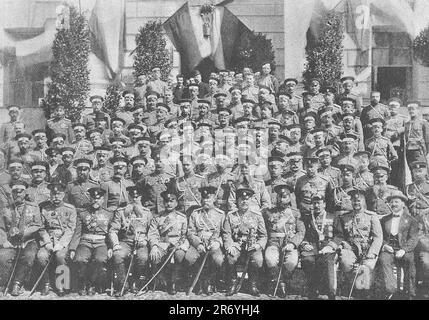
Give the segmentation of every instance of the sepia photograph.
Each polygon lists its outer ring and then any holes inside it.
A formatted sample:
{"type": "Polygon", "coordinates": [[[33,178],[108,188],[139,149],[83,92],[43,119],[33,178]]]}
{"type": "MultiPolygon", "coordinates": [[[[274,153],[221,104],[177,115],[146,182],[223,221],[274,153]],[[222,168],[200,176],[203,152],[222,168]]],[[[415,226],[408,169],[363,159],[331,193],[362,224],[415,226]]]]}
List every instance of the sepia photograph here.
{"type": "Polygon", "coordinates": [[[210,315],[260,317],[268,310],[266,303],[302,300],[358,300],[429,300],[429,0],[0,0],[0,301],[48,300],[163,301],[162,314],[203,318],[210,315]],[[203,300],[212,307],[197,304],[203,300]]]}

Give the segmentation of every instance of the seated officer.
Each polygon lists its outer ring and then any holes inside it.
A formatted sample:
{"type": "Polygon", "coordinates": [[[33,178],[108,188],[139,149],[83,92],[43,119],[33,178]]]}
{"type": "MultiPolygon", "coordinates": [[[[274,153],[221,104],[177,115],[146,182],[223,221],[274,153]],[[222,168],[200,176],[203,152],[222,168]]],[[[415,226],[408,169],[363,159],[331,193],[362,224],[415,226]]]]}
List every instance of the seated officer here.
{"type": "Polygon", "coordinates": [[[113,213],[102,208],[104,200],[105,191],[98,187],[88,189],[91,202],[84,207],[79,213],[76,228],[69,246],[69,253],[70,259],[75,261],[77,265],[78,279],[78,291],[79,295],[94,295],[96,290],[95,286],[97,285],[100,292],[106,279],[105,274],[105,265],[112,254],[112,250],[108,249],[106,236],[108,232],[108,227],[113,217],[113,213]],[[93,267],[88,278],[87,274],[88,266],[91,263],[93,267]]]}
{"type": "Polygon", "coordinates": [[[241,188],[236,191],[237,203],[238,209],[228,213],[223,226],[222,236],[226,253],[227,263],[227,280],[231,284],[226,295],[230,296],[236,293],[238,285],[236,267],[239,258],[245,256],[249,261],[249,269],[250,293],[255,296],[259,296],[259,291],[257,287],[259,272],[263,265],[263,251],[267,242],[267,233],[263,218],[260,212],[250,210],[250,201],[255,191],[245,188],[241,188]]]}
{"type": "MultiPolygon", "coordinates": [[[[48,185],[50,192],[50,200],[41,204],[41,215],[43,228],[40,232],[41,243],[41,247],[37,254],[37,263],[41,273],[50,260],[50,255],[53,254],[55,258],[55,266],[66,265],[66,258],[67,250],[76,227],[76,221],[77,217],[76,208],[70,204],[64,202],[65,192],[65,185],[58,183],[53,183],[48,185]]],[[[42,287],[42,295],[48,295],[50,290],[49,275],[48,270],[41,281],[42,287]]],[[[57,292],[60,297],[64,295],[64,288],[57,288],[57,292]]]]}
{"type": "Polygon", "coordinates": [[[334,265],[336,255],[337,245],[333,240],[334,235],[333,228],[335,213],[325,211],[326,204],[324,196],[316,194],[312,198],[312,206],[313,210],[310,214],[303,217],[306,231],[304,239],[301,245],[301,262],[308,282],[309,292],[309,298],[314,299],[318,297],[319,292],[323,289],[327,289],[328,299],[335,300],[336,290],[336,272],[334,265]]]}
{"type": "Polygon", "coordinates": [[[291,194],[294,190],[288,185],[283,184],[274,186],[274,191],[277,195],[276,207],[268,210],[264,216],[268,235],[268,241],[265,253],[265,259],[270,274],[271,282],[269,292],[274,292],[280,268],[284,268],[286,272],[282,272],[283,277],[280,279],[279,288],[279,295],[284,298],[286,295],[286,286],[283,279],[289,279],[298,264],[298,249],[304,237],[305,232],[305,228],[301,219],[301,215],[298,210],[291,208],[291,194]],[[280,257],[284,258],[280,262],[280,257]]]}
{"type": "Polygon", "coordinates": [[[208,254],[208,258],[206,266],[203,270],[205,274],[201,274],[201,279],[199,283],[203,283],[202,290],[197,290],[198,295],[203,291],[208,295],[213,295],[213,285],[212,283],[213,277],[222,266],[224,261],[224,256],[221,248],[223,243],[221,235],[221,231],[224,221],[224,212],[214,206],[215,196],[217,189],[213,186],[200,187],[201,199],[202,206],[193,211],[189,218],[188,233],[188,239],[191,245],[185,256],[185,259],[189,266],[194,266],[203,255],[208,254]]]}
{"type": "Polygon", "coordinates": [[[109,236],[113,249],[113,256],[115,272],[117,276],[115,286],[119,297],[123,286],[125,286],[124,292],[128,291],[128,283],[124,284],[126,276],[125,265],[125,259],[135,254],[135,267],[131,270],[134,278],[133,285],[133,292],[136,292],[143,286],[146,279],[149,255],[148,250],[148,238],[147,238],[149,227],[152,217],[150,210],[142,206],[140,191],[136,186],[131,186],[126,188],[131,202],[127,206],[116,209],[109,231],[109,236]]]}
{"type": "Polygon", "coordinates": [[[379,258],[379,266],[381,270],[382,286],[382,292],[388,300],[398,290],[396,278],[394,274],[394,267],[403,268],[404,272],[404,287],[406,295],[410,299],[415,296],[415,274],[416,276],[414,257],[414,251],[418,241],[418,221],[411,216],[406,205],[408,199],[401,191],[397,190],[390,195],[387,199],[392,209],[392,214],[381,219],[381,223],[383,231],[383,246],[379,258]]]}
{"type": "Polygon", "coordinates": [[[177,293],[176,284],[180,268],[185,256],[186,252],[189,248],[189,243],[186,238],[187,228],[187,219],[184,214],[176,210],[178,205],[178,198],[176,193],[171,187],[161,193],[164,203],[165,210],[158,216],[154,217],[151,222],[148,233],[150,249],[150,259],[153,268],[156,272],[166,256],[167,257],[174,250],[173,262],[171,268],[171,275],[167,290],[169,294],[173,295],[177,293]]]}
{"type": "Polygon", "coordinates": [[[354,189],[348,193],[351,198],[353,210],[337,217],[334,223],[334,240],[337,245],[341,246],[340,257],[340,265],[343,271],[350,274],[351,270],[357,272],[359,276],[359,281],[356,280],[356,289],[370,289],[372,273],[374,269],[380,249],[382,245],[383,237],[381,225],[378,216],[373,212],[366,210],[365,197],[364,191],[359,189],[354,189]]]}
{"type": "MultiPolygon", "coordinates": [[[[11,182],[10,187],[12,195],[12,202],[4,209],[0,218],[0,257],[1,287],[5,286],[11,274],[16,255],[19,257],[14,274],[13,285],[11,295],[16,296],[22,294],[22,286],[27,276],[31,272],[39,246],[37,240],[38,233],[42,226],[39,208],[36,204],[25,200],[25,193],[28,186],[26,182],[20,180],[11,182]]],[[[6,288],[6,295],[9,288],[6,288]]]]}

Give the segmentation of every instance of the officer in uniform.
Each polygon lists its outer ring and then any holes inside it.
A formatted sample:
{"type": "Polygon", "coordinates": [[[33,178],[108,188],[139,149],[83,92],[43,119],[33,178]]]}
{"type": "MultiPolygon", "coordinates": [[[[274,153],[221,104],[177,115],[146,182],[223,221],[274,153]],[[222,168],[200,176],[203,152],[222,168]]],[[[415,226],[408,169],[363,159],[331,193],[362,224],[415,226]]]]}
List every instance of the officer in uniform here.
{"type": "Polygon", "coordinates": [[[112,255],[112,250],[108,246],[107,241],[108,229],[113,217],[113,212],[102,208],[104,201],[105,191],[98,187],[87,189],[91,200],[78,214],[77,223],[76,228],[69,246],[69,255],[70,259],[75,261],[77,267],[78,277],[78,291],[79,295],[94,295],[97,289],[102,292],[104,284],[106,283],[106,264],[108,260],[112,255]],[[93,267],[89,275],[87,273],[90,263],[93,267]]]}
{"type": "MultiPolygon", "coordinates": [[[[54,254],[54,263],[55,267],[67,265],[66,259],[68,248],[76,227],[77,221],[77,213],[75,207],[63,201],[65,194],[65,185],[58,183],[52,183],[48,185],[50,192],[50,199],[41,204],[41,218],[43,227],[40,232],[40,249],[37,254],[37,264],[41,273],[50,260],[50,256],[54,254]]],[[[49,271],[46,271],[41,281],[42,287],[41,295],[48,295],[50,290],[49,271]]],[[[60,287],[57,290],[57,294],[62,297],[65,293],[64,288],[60,287]]]]}
{"type": "Polygon", "coordinates": [[[123,285],[125,285],[125,293],[128,289],[128,283],[124,284],[126,275],[125,260],[135,254],[135,264],[132,270],[133,278],[132,284],[133,292],[137,292],[144,284],[147,278],[149,260],[148,239],[148,232],[152,217],[150,210],[143,206],[142,207],[140,190],[135,186],[131,186],[127,188],[131,203],[116,210],[109,230],[109,238],[112,244],[114,267],[116,275],[115,287],[119,297],[123,285]]]}
{"type": "Polygon", "coordinates": [[[328,147],[326,147],[318,150],[315,155],[319,158],[320,166],[318,172],[322,175],[328,178],[331,188],[334,188],[340,185],[340,179],[341,173],[340,169],[336,168],[331,165],[332,159],[332,149],[328,147]]]}
{"type": "Polygon", "coordinates": [[[420,113],[420,102],[411,101],[407,103],[407,107],[410,117],[410,121],[406,122],[403,143],[407,162],[409,165],[415,161],[426,161],[427,154],[429,151],[429,123],[425,120],[421,118],[420,113]]]}
{"type": "Polygon", "coordinates": [[[304,237],[305,231],[305,227],[299,211],[291,207],[291,200],[290,196],[293,192],[293,188],[284,184],[279,184],[274,187],[274,191],[277,195],[276,200],[275,207],[267,210],[264,215],[265,223],[268,236],[268,240],[265,252],[265,259],[269,274],[270,280],[270,287],[269,285],[270,294],[274,291],[280,268],[284,268],[283,276],[280,280],[279,287],[279,296],[283,298],[286,296],[286,288],[285,279],[289,280],[298,264],[298,249],[304,237]],[[281,252],[283,252],[283,261],[280,260],[281,252]]]}
{"type": "Polygon", "coordinates": [[[82,122],[85,127],[88,127],[88,124],[93,123],[95,124],[95,119],[98,113],[99,114],[100,114],[107,119],[107,126],[110,127],[110,116],[106,113],[102,111],[103,101],[104,103],[104,98],[99,95],[95,94],[90,96],[89,101],[91,102],[93,110],[92,112],[84,116],[82,122]]]}
{"type": "Polygon", "coordinates": [[[341,81],[343,86],[343,93],[337,96],[337,103],[340,105],[344,98],[348,98],[353,99],[354,102],[355,100],[357,115],[360,116],[362,109],[362,97],[351,92],[355,83],[355,78],[351,76],[346,76],[342,78],[341,77],[341,81]]]}
{"type": "Polygon", "coordinates": [[[381,118],[375,118],[370,121],[371,127],[372,133],[373,131],[373,136],[365,141],[365,150],[371,153],[370,161],[381,161],[385,166],[386,164],[390,168],[392,162],[398,160],[398,156],[394,147],[391,140],[383,136],[382,137],[383,127],[385,124],[385,120],[381,118]]]}
{"type": "Polygon", "coordinates": [[[201,291],[208,295],[212,295],[214,291],[213,286],[214,276],[220,271],[224,261],[224,255],[222,251],[222,242],[221,232],[225,219],[225,215],[223,211],[215,207],[216,191],[216,187],[212,186],[204,186],[198,189],[201,194],[201,206],[193,211],[190,216],[189,221],[187,235],[190,245],[190,247],[185,256],[185,260],[190,267],[199,267],[202,262],[197,263],[204,254],[208,253],[208,259],[201,275],[200,282],[198,282],[203,284],[196,290],[197,294],[201,294],[201,291]]]}
{"type": "MultiPolygon", "coordinates": [[[[135,93],[132,91],[128,90],[124,90],[122,93],[123,101],[124,102],[123,106],[120,102],[119,107],[115,113],[115,117],[124,120],[124,126],[132,123],[133,122],[133,118],[132,111],[134,108],[135,97],[135,93]]],[[[112,126],[112,130],[113,128],[113,118],[111,122],[112,126]]]]}
{"type": "Polygon", "coordinates": [[[337,284],[335,265],[336,251],[338,247],[334,240],[334,220],[337,215],[326,211],[326,205],[324,196],[316,194],[312,197],[312,212],[302,217],[305,227],[305,237],[300,247],[302,256],[301,261],[308,283],[309,293],[308,295],[310,299],[314,299],[318,297],[319,292],[323,289],[327,290],[329,300],[335,300],[337,284]]]}
{"type": "Polygon", "coordinates": [[[75,158],[79,159],[80,158],[86,157],[87,154],[92,151],[93,147],[90,141],[86,139],[86,129],[85,125],[80,123],[77,123],[72,125],[74,132],[74,139],[71,144],[70,146],[75,149],[75,158]]]}
{"type": "Polygon", "coordinates": [[[46,131],[42,129],[37,129],[32,132],[33,139],[35,143],[35,147],[31,150],[30,151],[30,155],[34,160],[35,161],[47,161],[47,156],[45,152],[48,148],[47,141],[46,131]]]}
{"type": "MultiPolygon", "coordinates": [[[[287,158],[289,159],[289,169],[283,176],[285,180],[285,184],[289,185],[294,191],[294,189],[299,178],[306,175],[306,171],[303,168],[303,158],[302,153],[298,151],[299,152],[292,152],[287,154],[287,158]]],[[[291,194],[291,198],[292,208],[298,209],[296,200],[295,193],[291,194]]]]}
{"type": "Polygon", "coordinates": [[[295,91],[296,87],[298,84],[298,80],[294,78],[288,78],[283,81],[284,89],[280,87],[279,92],[281,92],[284,90],[285,93],[290,95],[289,103],[291,108],[294,112],[299,112],[299,110],[304,109],[303,104],[302,97],[298,95],[295,91]]]}
{"type": "Polygon", "coordinates": [[[377,166],[373,166],[372,170],[374,177],[374,185],[367,190],[365,195],[367,204],[367,208],[377,214],[382,216],[391,214],[392,210],[387,201],[387,197],[389,196],[398,189],[391,185],[387,184],[387,181],[390,170],[384,166],[381,165],[377,166]]]}
{"type": "Polygon", "coordinates": [[[170,277],[166,287],[169,294],[174,295],[177,291],[176,284],[181,267],[186,253],[189,248],[189,242],[186,237],[188,225],[186,216],[177,210],[178,202],[178,198],[176,193],[173,188],[169,188],[162,192],[161,196],[164,202],[164,210],[158,215],[153,218],[150,225],[148,234],[150,250],[150,260],[153,268],[153,272],[157,271],[163,261],[171,252],[171,250],[175,250],[172,259],[172,263],[170,277]]]}
{"type": "Polygon", "coordinates": [[[165,129],[165,124],[168,119],[168,116],[171,110],[170,109],[165,103],[157,103],[156,108],[156,122],[152,125],[148,127],[148,134],[152,141],[152,143],[156,143],[157,138],[160,133],[165,129]]]}
{"type": "Polygon", "coordinates": [[[62,157],[62,161],[63,163],[59,165],[57,169],[57,173],[56,182],[61,182],[59,183],[67,184],[72,181],[76,179],[77,175],[76,170],[73,166],[73,162],[75,158],[75,149],[70,147],[64,147],[60,150],[62,157]]]}
{"type": "Polygon", "coordinates": [[[111,154],[111,148],[109,147],[102,146],[94,148],[95,156],[95,161],[96,165],[91,170],[90,176],[92,180],[98,183],[106,182],[112,179],[113,173],[113,168],[108,161],[111,154]]]}
{"type": "Polygon", "coordinates": [[[328,189],[329,182],[328,178],[319,174],[318,172],[319,166],[320,168],[319,158],[315,157],[305,158],[306,168],[307,166],[306,175],[302,176],[297,180],[295,188],[295,195],[298,209],[300,210],[301,214],[306,214],[310,213],[311,209],[311,198],[314,193],[325,195],[328,189]]]}
{"type": "Polygon", "coordinates": [[[16,124],[21,123],[22,123],[19,119],[21,108],[21,107],[16,105],[12,105],[7,107],[10,119],[10,121],[1,125],[0,130],[0,142],[1,144],[6,143],[11,140],[15,138],[15,128],[16,124]]]}
{"type": "Polygon", "coordinates": [[[403,268],[404,272],[404,290],[407,298],[412,299],[415,295],[415,284],[416,276],[414,252],[419,239],[419,222],[411,216],[406,206],[408,198],[399,190],[392,193],[387,199],[389,202],[393,213],[381,219],[381,224],[383,231],[383,244],[379,258],[379,265],[382,276],[382,291],[388,299],[399,290],[394,272],[394,267],[403,268]]]}
{"type": "Polygon", "coordinates": [[[48,188],[48,184],[46,180],[48,168],[48,164],[43,161],[34,161],[31,166],[31,170],[33,178],[31,184],[27,190],[28,195],[30,200],[34,202],[39,204],[49,199],[50,197],[50,192],[48,188]]]}
{"type": "Polygon", "coordinates": [[[268,192],[270,196],[271,202],[273,206],[277,204],[277,194],[274,190],[277,185],[283,185],[287,183],[286,179],[283,176],[285,165],[285,161],[281,156],[268,157],[268,167],[270,175],[270,180],[266,181],[265,184],[268,192]]]}
{"type": "Polygon", "coordinates": [[[20,159],[23,163],[24,173],[30,177],[31,177],[31,169],[30,171],[31,164],[34,160],[30,153],[31,147],[31,143],[32,136],[26,133],[21,133],[14,136],[17,143],[18,148],[15,150],[11,150],[9,153],[8,163],[12,159],[20,159]]]}
{"type": "Polygon", "coordinates": [[[423,217],[429,213],[429,187],[427,163],[422,161],[416,161],[411,164],[413,178],[413,182],[406,186],[405,193],[409,200],[409,207],[411,214],[415,217],[423,217]]]}
{"type": "Polygon", "coordinates": [[[238,209],[227,213],[222,232],[222,237],[226,254],[227,280],[231,283],[226,295],[230,296],[236,293],[238,283],[237,278],[236,265],[240,257],[246,256],[249,260],[249,267],[250,293],[255,296],[259,296],[259,291],[257,287],[259,272],[263,265],[263,254],[267,241],[267,233],[264,221],[260,211],[254,211],[250,209],[250,203],[255,191],[247,188],[241,188],[236,191],[238,209]]]}
{"type": "Polygon", "coordinates": [[[177,189],[181,195],[179,202],[183,207],[185,213],[189,216],[194,208],[201,206],[201,200],[199,190],[202,185],[204,180],[203,176],[195,174],[194,169],[194,165],[192,157],[182,157],[182,164],[184,172],[183,176],[176,179],[177,189]]]}
{"type": "Polygon", "coordinates": [[[101,183],[100,186],[106,193],[105,200],[105,208],[113,211],[119,207],[123,203],[129,203],[129,198],[127,193],[126,188],[135,185],[132,181],[125,178],[125,173],[127,172],[128,160],[123,157],[114,157],[109,160],[113,167],[113,174],[112,179],[106,182],[101,183]]]}
{"type": "Polygon", "coordinates": [[[327,199],[327,207],[328,211],[333,213],[336,215],[340,215],[348,212],[352,210],[351,200],[348,194],[354,187],[354,177],[356,169],[353,165],[348,164],[340,165],[340,170],[341,174],[340,178],[341,184],[334,188],[332,193],[326,195],[327,199]]]}
{"type": "Polygon", "coordinates": [[[325,104],[325,99],[323,95],[320,91],[321,88],[320,79],[316,78],[314,78],[309,81],[309,91],[312,95],[311,104],[314,109],[315,107],[316,112],[320,110],[325,104]]]}
{"type": "Polygon", "coordinates": [[[49,141],[53,140],[54,134],[64,134],[66,138],[65,139],[69,145],[73,140],[73,135],[74,135],[71,121],[65,117],[65,113],[64,106],[58,105],[53,111],[52,118],[47,120],[46,130],[49,141]]]}
{"type": "Polygon", "coordinates": [[[74,206],[78,211],[93,201],[87,191],[88,189],[92,188],[99,187],[99,184],[91,179],[90,178],[90,170],[92,166],[92,161],[84,158],[73,161],[76,168],[77,176],[76,180],[69,183],[66,188],[66,193],[64,201],[74,206]]]}
{"type": "Polygon", "coordinates": [[[0,263],[2,275],[2,287],[5,287],[11,272],[16,255],[20,252],[19,258],[14,275],[11,296],[19,296],[22,292],[22,287],[27,276],[31,272],[39,246],[37,241],[39,232],[42,227],[40,211],[36,203],[29,202],[25,200],[25,195],[28,185],[25,181],[12,181],[10,185],[12,196],[12,202],[3,211],[0,220],[0,263]]]}
{"type": "Polygon", "coordinates": [[[358,136],[355,134],[349,133],[344,136],[340,142],[340,154],[334,160],[334,165],[338,167],[339,166],[345,164],[350,164],[356,167],[357,167],[358,163],[358,162],[354,157],[355,154],[357,150],[357,142],[358,136]]]}
{"type": "Polygon", "coordinates": [[[374,212],[366,210],[365,205],[365,195],[363,190],[355,189],[349,192],[352,202],[353,210],[348,213],[336,217],[334,224],[334,241],[341,249],[339,256],[339,263],[342,270],[348,275],[352,270],[358,274],[358,278],[356,281],[356,288],[366,290],[370,289],[372,275],[383,240],[383,234],[379,218],[374,212]]]}
{"type": "Polygon", "coordinates": [[[371,120],[380,118],[383,119],[387,119],[390,115],[390,111],[386,105],[380,103],[380,92],[374,91],[371,94],[371,104],[363,108],[360,118],[364,129],[364,136],[366,140],[372,135],[372,128],[371,130],[372,125],[371,120]]]}
{"type": "Polygon", "coordinates": [[[366,151],[359,151],[354,154],[354,158],[356,159],[357,163],[356,173],[355,180],[355,186],[360,189],[366,190],[374,185],[374,181],[373,174],[370,172],[369,167],[369,163],[370,153],[366,151]]]}

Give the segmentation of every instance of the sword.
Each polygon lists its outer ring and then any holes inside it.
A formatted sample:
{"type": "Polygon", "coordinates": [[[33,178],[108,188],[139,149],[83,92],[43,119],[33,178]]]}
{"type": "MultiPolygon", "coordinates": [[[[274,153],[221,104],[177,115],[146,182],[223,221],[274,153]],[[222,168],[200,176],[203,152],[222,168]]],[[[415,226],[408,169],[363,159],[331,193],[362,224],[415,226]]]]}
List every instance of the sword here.
{"type": "Polygon", "coordinates": [[[42,279],[53,259],[54,255],[55,254],[51,253],[49,260],[47,264],[42,271],[42,272],[34,285],[31,291],[30,290],[30,295],[31,297],[34,293],[37,287],[42,279]]]}

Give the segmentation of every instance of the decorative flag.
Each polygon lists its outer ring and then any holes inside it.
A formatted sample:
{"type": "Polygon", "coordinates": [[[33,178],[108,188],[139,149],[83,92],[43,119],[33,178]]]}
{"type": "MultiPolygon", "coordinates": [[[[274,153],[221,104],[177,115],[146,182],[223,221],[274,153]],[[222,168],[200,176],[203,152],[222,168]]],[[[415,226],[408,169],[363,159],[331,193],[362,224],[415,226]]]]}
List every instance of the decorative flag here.
{"type": "Polygon", "coordinates": [[[210,58],[218,69],[224,69],[229,67],[235,47],[239,44],[239,40],[244,32],[251,32],[241,21],[226,8],[222,6],[215,6],[209,20],[211,25],[209,32],[207,24],[208,18],[202,16],[200,10],[199,6],[189,6],[187,1],[174,15],[164,22],[163,26],[168,36],[177,50],[181,54],[182,62],[182,66],[185,70],[190,71],[194,69],[204,58],[210,58]]]}

